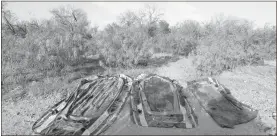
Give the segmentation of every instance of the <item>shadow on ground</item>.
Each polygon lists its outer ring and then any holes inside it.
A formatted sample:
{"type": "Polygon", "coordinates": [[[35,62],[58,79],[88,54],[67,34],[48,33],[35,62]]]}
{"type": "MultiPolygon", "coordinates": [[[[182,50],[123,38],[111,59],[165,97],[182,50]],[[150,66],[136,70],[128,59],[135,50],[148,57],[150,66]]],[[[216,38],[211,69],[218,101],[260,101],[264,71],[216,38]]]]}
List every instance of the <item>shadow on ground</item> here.
{"type": "Polygon", "coordinates": [[[167,56],[155,57],[151,58],[148,62],[148,68],[149,66],[152,67],[161,67],[161,66],[169,64],[169,63],[178,61],[180,58],[179,56],[173,55],[171,56],[167,56]]]}
{"type": "Polygon", "coordinates": [[[106,75],[123,73],[124,74],[128,75],[134,78],[135,77],[142,73],[151,73],[153,69],[158,68],[165,65],[169,64],[169,63],[178,61],[180,58],[179,56],[170,54],[165,54],[159,53],[161,54],[154,54],[153,57],[148,60],[147,59],[147,64],[138,65],[133,68],[126,69],[118,68],[110,68],[106,69],[100,66],[99,66],[98,62],[88,63],[84,65],[79,66],[72,69],[71,72],[67,72],[67,73],[71,73],[67,80],[68,82],[69,83],[70,83],[75,80],[88,76],[98,74],[106,75]]]}

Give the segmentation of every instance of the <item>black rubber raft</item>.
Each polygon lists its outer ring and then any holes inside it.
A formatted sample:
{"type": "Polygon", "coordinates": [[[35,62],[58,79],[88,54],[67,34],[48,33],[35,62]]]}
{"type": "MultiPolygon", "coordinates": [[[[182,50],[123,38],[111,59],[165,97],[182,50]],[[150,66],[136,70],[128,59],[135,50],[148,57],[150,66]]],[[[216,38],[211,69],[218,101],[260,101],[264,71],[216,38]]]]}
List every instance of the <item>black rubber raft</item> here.
{"type": "Polygon", "coordinates": [[[236,100],[231,94],[231,92],[214,78],[207,78],[188,82],[188,87],[184,88],[177,82],[168,78],[153,74],[145,75],[144,73],[135,79],[125,75],[121,74],[117,76],[96,76],[91,80],[83,79],[76,90],[67,98],[57,103],[36,121],[32,128],[36,134],[47,135],[98,135],[104,133],[117,119],[128,98],[130,98],[130,117],[133,122],[138,125],[144,127],[174,128],[185,129],[192,129],[198,127],[198,121],[197,116],[194,112],[193,107],[190,103],[191,97],[188,93],[193,93],[193,99],[197,99],[200,104],[214,120],[219,126],[223,127],[232,128],[236,125],[248,122],[257,117],[258,111],[236,100]]]}

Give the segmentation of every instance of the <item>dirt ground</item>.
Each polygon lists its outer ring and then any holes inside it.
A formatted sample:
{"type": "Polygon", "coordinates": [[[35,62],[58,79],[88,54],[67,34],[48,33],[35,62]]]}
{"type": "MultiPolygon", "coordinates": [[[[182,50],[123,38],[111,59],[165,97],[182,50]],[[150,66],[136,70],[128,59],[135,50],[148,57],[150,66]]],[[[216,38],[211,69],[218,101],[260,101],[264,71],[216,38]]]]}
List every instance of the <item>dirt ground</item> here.
{"type": "MultiPolygon", "coordinates": [[[[120,135],[141,135],[145,134],[158,135],[198,135],[209,134],[220,135],[224,134],[229,135],[241,135],[239,134],[255,135],[276,134],[276,120],[271,116],[276,110],[276,63],[270,61],[264,66],[250,66],[238,68],[231,72],[225,72],[219,76],[215,77],[223,84],[230,89],[232,94],[239,100],[259,110],[259,116],[249,123],[238,125],[233,129],[221,128],[215,123],[203,109],[199,108],[198,102],[193,102],[196,113],[199,117],[199,126],[194,129],[176,129],[154,128],[144,128],[133,124],[130,119],[129,103],[126,104],[118,119],[105,134],[120,135]]],[[[76,86],[76,82],[69,84],[63,84],[59,81],[53,82],[49,81],[49,84],[36,83],[29,85],[29,89],[33,92],[29,94],[26,97],[15,102],[9,99],[3,100],[2,96],[2,134],[5,135],[16,135],[14,134],[27,135],[32,134],[31,126],[47,109],[64,97],[65,94],[59,93],[64,89],[74,90],[74,86],[76,86]],[[56,89],[54,93],[41,97],[38,95],[34,95],[40,88],[43,84],[48,88],[42,87],[41,88],[47,89],[56,89]],[[67,86],[64,88],[60,88],[57,86],[67,86]]],[[[192,65],[192,58],[182,58],[180,60],[166,64],[154,70],[150,70],[160,75],[169,77],[178,81],[184,87],[186,87],[186,81],[195,80],[193,79],[201,78],[196,74],[195,69],[192,65]]],[[[18,94],[19,98],[22,94],[18,94]]],[[[16,88],[19,90],[22,88],[16,88]]]]}

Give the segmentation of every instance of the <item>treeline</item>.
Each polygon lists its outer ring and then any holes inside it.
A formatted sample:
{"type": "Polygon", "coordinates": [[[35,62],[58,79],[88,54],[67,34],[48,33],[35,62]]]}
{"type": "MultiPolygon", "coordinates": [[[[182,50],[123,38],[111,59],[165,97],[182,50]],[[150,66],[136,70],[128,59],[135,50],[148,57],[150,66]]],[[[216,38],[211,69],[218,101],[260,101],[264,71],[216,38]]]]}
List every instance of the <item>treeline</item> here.
{"type": "Polygon", "coordinates": [[[161,19],[163,15],[156,7],[148,6],[138,12],[130,11],[121,14],[116,21],[106,26],[104,30],[99,30],[98,27],[92,27],[88,21],[86,13],[80,9],[74,9],[66,7],[62,7],[51,10],[52,18],[48,20],[36,21],[37,20],[21,22],[16,20],[16,16],[9,10],[5,8],[4,2],[1,10],[2,14],[2,80],[4,83],[20,83],[23,81],[28,82],[27,74],[32,79],[38,76],[42,77],[54,75],[61,75],[65,70],[72,66],[81,65],[83,59],[92,55],[99,55],[103,56],[104,61],[108,67],[117,67],[130,68],[147,62],[153,53],[162,52],[172,53],[185,56],[196,56],[195,64],[200,73],[209,75],[217,74],[225,70],[234,68],[238,66],[258,63],[264,59],[275,59],[276,55],[276,30],[275,26],[266,25],[262,28],[254,29],[254,24],[247,20],[235,19],[222,16],[217,16],[210,21],[203,23],[191,20],[186,20],[172,27],[167,21],[161,19]]]}

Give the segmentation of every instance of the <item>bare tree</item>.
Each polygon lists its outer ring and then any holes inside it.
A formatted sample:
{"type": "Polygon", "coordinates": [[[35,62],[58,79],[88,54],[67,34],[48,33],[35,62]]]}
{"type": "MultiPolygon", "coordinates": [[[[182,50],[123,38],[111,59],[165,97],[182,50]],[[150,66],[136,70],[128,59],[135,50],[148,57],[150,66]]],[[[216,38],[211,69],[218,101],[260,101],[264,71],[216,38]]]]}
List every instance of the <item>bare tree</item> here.
{"type": "Polygon", "coordinates": [[[141,18],[148,24],[146,25],[151,25],[156,23],[159,22],[159,21],[164,14],[162,13],[160,9],[159,9],[154,5],[147,4],[144,9],[141,9],[139,13],[141,18]]]}
{"type": "Polygon", "coordinates": [[[127,11],[122,14],[121,15],[119,18],[119,23],[127,26],[136,25],[141,25],[150,26],[155,25],[159,22],[161,18],[164,14],[162,13],[160,9],[158,9],[155,5],[151,5],[147,4],[144,8],[141,9],[137,12],[131,11],[127,11]]]}
{"type": "Polygon", "coordinates": [[[89,24],[86,13],[80,9],[74,9],[70,7],[62,7],[58,8],[51,10],[51,12],[54,16],[55,21],[60,25],[64,27],[68,31],[77,33],[75,32],[77,32],[81,33],[85,31],[84,30],[89,24]]]}
{"type": "Polygon", "coordinates": [[[14,24],[15,20],[16,20],[14,16],[13,15],[10,10],[6,9],[7,4],[6,2],[2,2],[1,7],[2,21],[3,19],[2,25],[7,29],[14,35],[16,34],[16,30],[14,24]]]}
{"type": "Polygon", "coordinates": [[[143,22],[145,22],[146,28],[147,26],[148,34],[151,38],[152,37],[156,35],[158,28],[158,23],[163,15],[165,15],[159,10],[161,9],[159,9],[154,5],[147,4],[144,9],[140,10],[139,15],[143,22]]]}
{"type": "Polygon", "coordinates": [[[90,33],[89,24],[86,13],[83,10],[79,9],[75,9],[68,6],[66,7],[61,7],[51,10],[51,12],[54,16],[54,22],[56,23],[56,27],[59,28],[55,31],[61,31],[59,32],[62,37],[66,37],[65,40],[67,48],[68,46],[69,51],[72,55],[75,60],[77,59],[78,60],[80,56],[84,53],[87,47],[87,45],[85,45],[85,41],[93,37],[91,35],[90,33]]]}
{"type": "Polygon", "coordinates": [[[124,25],[130,27],[128,26],[135,25],[139,25],[141,24],[140,20],[138,16],[135,12],[131,11],[126,11],[128,12],[125,12],[119,16],[119,23],[123,25],[124,27],[124,25]]]}
{"type": "Polygon", "coordinates": [[[17,34],[21,36],[23,38],[25,38],[27,33],[27,28],[28,22],[20,22],[22,23],[17,23],[17,25],[15,25],[17,29],[17,34]]]}

